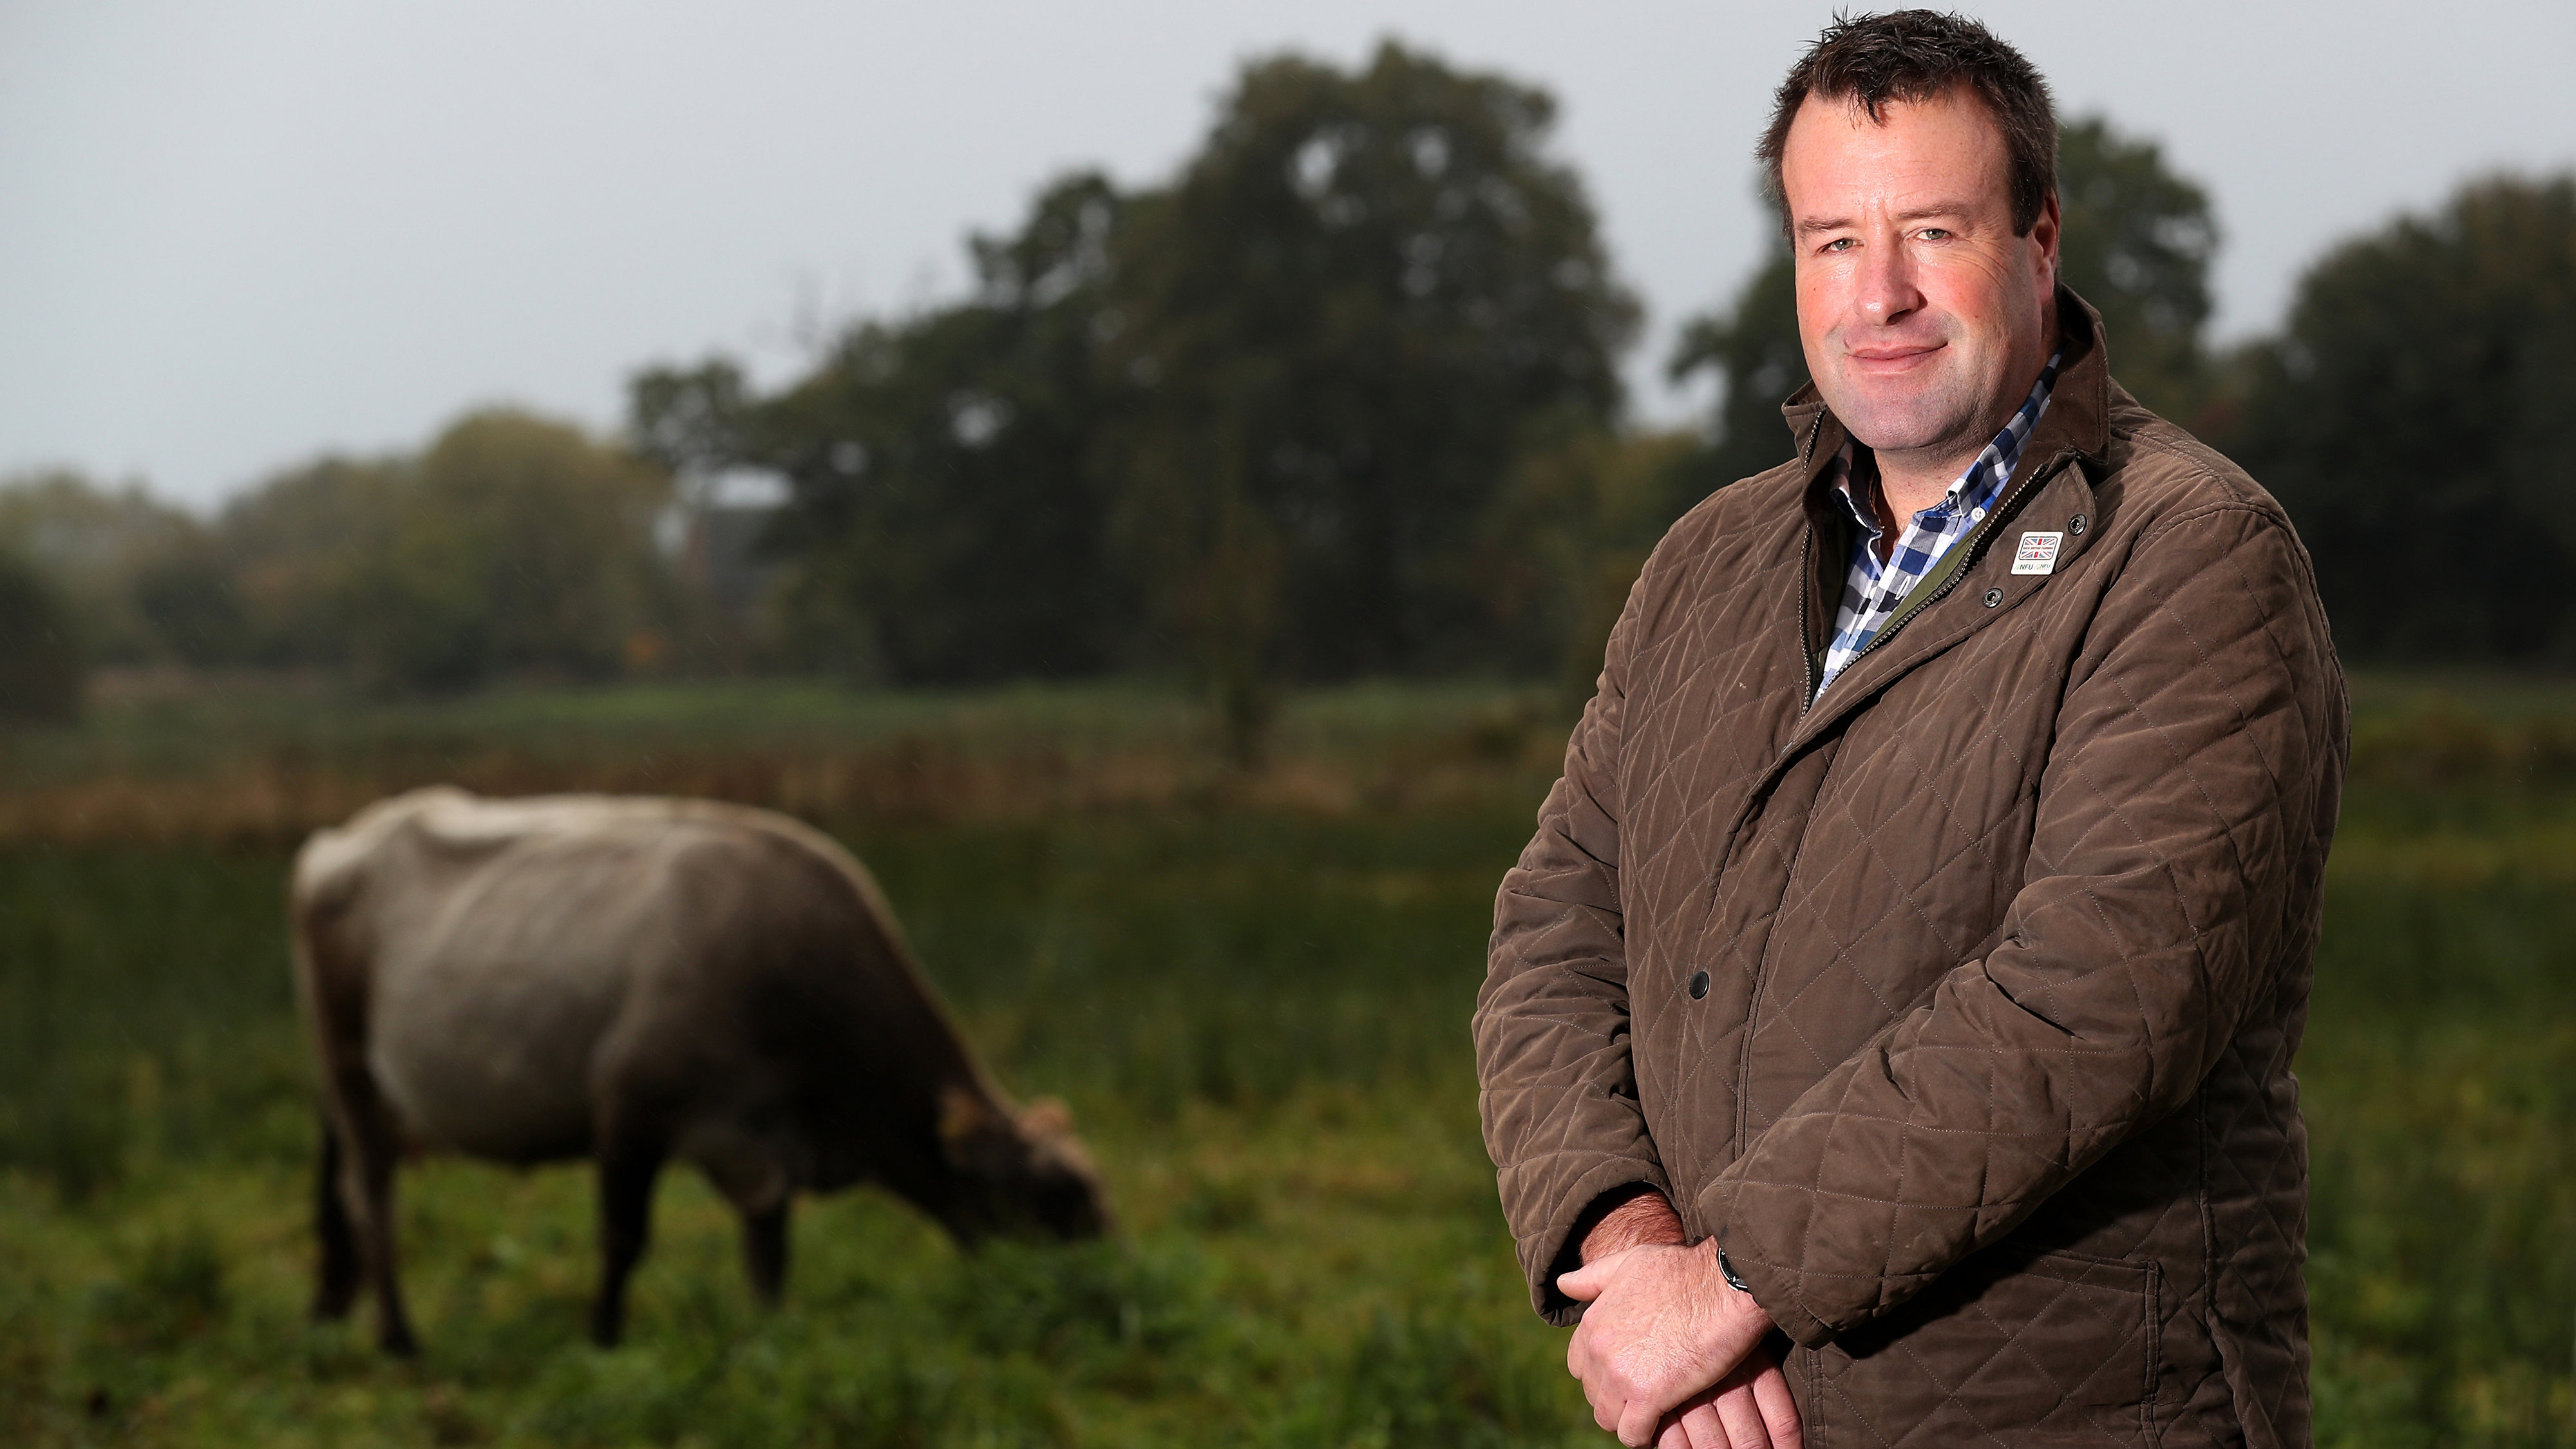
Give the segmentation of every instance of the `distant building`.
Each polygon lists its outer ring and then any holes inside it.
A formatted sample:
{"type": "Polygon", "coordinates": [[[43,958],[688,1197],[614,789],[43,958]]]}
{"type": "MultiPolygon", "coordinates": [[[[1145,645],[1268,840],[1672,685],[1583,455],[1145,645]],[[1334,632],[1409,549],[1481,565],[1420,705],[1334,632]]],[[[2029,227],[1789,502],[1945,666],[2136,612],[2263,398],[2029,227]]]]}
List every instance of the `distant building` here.
{"type": "Polygon", "coordinates": [[[781,570],[778,560],[766,549],[772,524],[782,515],[788,496],[785,481],[771,474],[735,469],[684,488],[685,501],[675,505],[657,532],[658,541],[682,579],[711,603],[724,625],[740,640],[758,639],[765,633],[767,600],[781,570]]]}

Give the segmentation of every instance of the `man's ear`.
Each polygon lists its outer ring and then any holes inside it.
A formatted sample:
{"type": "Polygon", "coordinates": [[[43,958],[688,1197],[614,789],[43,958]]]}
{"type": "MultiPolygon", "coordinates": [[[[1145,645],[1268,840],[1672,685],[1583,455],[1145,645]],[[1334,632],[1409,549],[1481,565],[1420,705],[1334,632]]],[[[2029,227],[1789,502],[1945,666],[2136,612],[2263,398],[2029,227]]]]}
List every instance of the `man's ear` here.
{"type": "Polygon", "coordinates": [[[2046,196],[2030,231],[2029,236],[2046,267],[2046,273],[2041,279],[2043,297],[2053,295],[2061,268],[2062,210],[2058,193],[2053,189],[2046,196]]]}

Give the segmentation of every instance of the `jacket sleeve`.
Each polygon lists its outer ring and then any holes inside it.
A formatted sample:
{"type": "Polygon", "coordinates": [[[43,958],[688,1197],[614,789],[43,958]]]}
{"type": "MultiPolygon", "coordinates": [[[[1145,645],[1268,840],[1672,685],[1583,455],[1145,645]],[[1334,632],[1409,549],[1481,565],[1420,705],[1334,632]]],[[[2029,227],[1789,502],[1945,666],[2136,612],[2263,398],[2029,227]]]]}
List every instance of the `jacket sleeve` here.
{"type": "Polygon", "coordinates": [[[1623,920],[1619,890],[1619,802],[1615,772],[1624,721],[1627,664],[1647,583],[1640,581],[1612,634],[1597,689],[1569,741],[1563,774],[1540,809],[1537,832],[1499,889],[1487,972],[1473,1022],[1484,1136],[1498,1172],[1501,1199],[1538,1312],[1560,1326],[1574,1321],[1580,1308],[1554,1288],[1571,1231],[1590,1205],[1605,1193],[1635,1183],[1670,1192],[1638,1103],[1631,1053],[1623,920]]]}
{"type": "Polygon", "coordinates": [[[2165,520],[2142,537],[2107,590],[2069,680],[2040,782],[2028,864],[1996,949],[1951,971],[1926,999],[1807,1091],[1709,1187],[1699,1206],[1757,1299],[1789,1336],[1812,1348],[1895,1307],[1969,1253],[1998,1239],[2108,1150],[2187,1103],[2252,1010],[2281,990],[2294,932],[2282,913],[2294,878],[2321,868],[2347,736],[2344,698],[2303,552],[2277,514],[2232,502],[2165,520]]]}

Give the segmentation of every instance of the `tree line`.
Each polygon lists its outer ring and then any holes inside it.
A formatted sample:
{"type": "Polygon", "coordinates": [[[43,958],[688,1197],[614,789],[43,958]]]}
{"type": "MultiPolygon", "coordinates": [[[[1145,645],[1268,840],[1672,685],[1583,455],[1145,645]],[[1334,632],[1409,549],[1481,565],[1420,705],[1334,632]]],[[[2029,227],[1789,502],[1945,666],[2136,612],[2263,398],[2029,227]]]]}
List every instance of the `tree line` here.
{"type": "Polygon", "coordinates": [[[689,602],[652,545],[651,531],[669,482],[650,463],[564,423],[493,409],[462,418],[417,455],[364,459],[326,458],[267,479],[203,522],[134,486],[108,491],[66,472],[23,479],[0,492],[0,541],[14,557],[0,574],[0,597],[14,580],[35,601],[49,658],[334,670],[395,688],[456,689],[511,672],[598,678],[655,661],[689,602]]]}
{"type": "MultiPolygon", "coordinates": [[[[1639,310],[1609,265],[1581,179],[1551,152],[1551,97],[1390,43],[1354,70],[1287,55],[1246,65],[1195,154],[1162,184],[1132,188],[1083,172],[1045,186],[1014,232],[971,239],[972,288],[957,302],[851,325],[796,379],[765,391],[727,357],[639,371],[622,439],[504,410],[467,416],[415,455],[318,461],[264,481],[206,520],[65,474],[0,487],[0,625],[24,643],[0,669],[0,710],[63,710],[83,659],[328,669],[393,689],[455,689],[507,674],[591,678],[669,670],[809,669],[904,685],[1144,671],[1182,674],[1207,692],[1248,754],[1283,683],[1377,674],[1477,672],[1583,680],[1644,550],[1692,502],[1789,454],[1776,405],[1804,380],[1788,254],[1777,244],[1727,306],[1687,324],[1669,372],[1713,375],[1719,401],[1706,427],[1659,433],[1627,425],[1618,374],[1639,310]],[[751,512],[724,503],[726,481],[750,473],[783,487],[783,505],[751,512]]],[[[2239,458],[2283,499],[2314,551],[2341,649],[2353,659],[2576,659],[2576,612],[2548,586],[2576,557],[2566,463],[2542,436],[2576,385],[2561,335],[2576,329],[2576,179],[2492,178],[2334,249],[2307,273],[2280,334],[2222,350],[2204,338],[2218,228],[2207,197],[2146,142],[2092,117],[2061,134],[2065,278],[2105,314],[2116,375],[2145,401],[2239,458]]]]}

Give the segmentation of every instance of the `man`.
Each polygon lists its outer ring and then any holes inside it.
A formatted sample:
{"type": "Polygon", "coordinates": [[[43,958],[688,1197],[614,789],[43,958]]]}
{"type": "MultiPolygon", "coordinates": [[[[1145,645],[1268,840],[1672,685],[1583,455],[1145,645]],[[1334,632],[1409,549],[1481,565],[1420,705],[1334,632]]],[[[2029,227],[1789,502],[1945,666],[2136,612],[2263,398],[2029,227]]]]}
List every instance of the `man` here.
{"type": "Polygon", "coordinates": [[[1630,1445],[2248,1444],[2263,1449],[2308,1442],[2303,1249],[2306,1159],[2292,1076],[2347,745],[2347,702],[2304,552],[2276,503],[2236,468],[2118,388],[2098,316],[2057,283],[2056,123],[2044,82],[2019,54],[1973,22],[1916,11],[1835,24],[1786,79],[1762,150],[1795,254],[1800,332],[1814,383],[1785,406],[1796,457],[1712,496],[1672,528],[1636,582],[1535,837],[1504,882],[1475,1027],[1487,1138],[1538,1309],[1576,1331],[1568,1355],[1601,1424],[1630,1445]]]}

